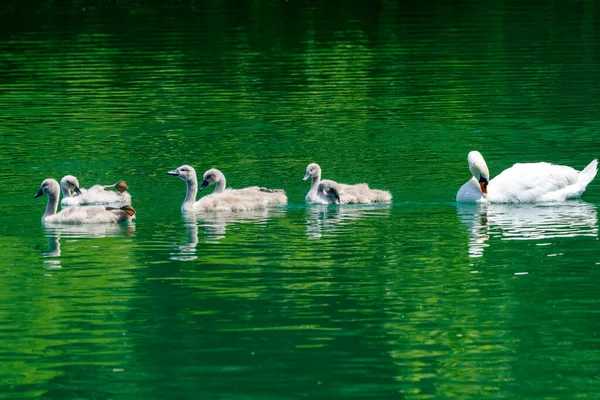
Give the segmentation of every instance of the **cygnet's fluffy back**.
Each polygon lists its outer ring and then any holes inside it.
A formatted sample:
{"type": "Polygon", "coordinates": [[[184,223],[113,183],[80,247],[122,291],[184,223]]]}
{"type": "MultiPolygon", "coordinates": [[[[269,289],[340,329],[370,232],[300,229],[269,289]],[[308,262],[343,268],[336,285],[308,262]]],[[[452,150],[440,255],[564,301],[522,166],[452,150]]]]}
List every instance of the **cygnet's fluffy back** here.
{"type": "Polygon", "coordinates": [[[225,186],[226,179],[222,172],[213,168],[205,172],[202,185],[201,190],[214,183],[216,187],[213,193],[204,197],[195,203],[194,208],[197,211],[243,211],[259,209],[267,207],[271,205],[287,204],[287,197],[282,189],[267,189],[256,186],[239,189],[226,189],[225,186]]]}
{"type": "Polygon", "coordinates": [[[306,173],[303,179],[304,181],[311,178],[311,187],[305,198],[309,202],[328,204],[334,203],[339,204],[367,203],[384,202],[391,202],[392,197],[389,191],[370,189],[366,183],[351,185],[338,183],[331,180],[321,180],[321,168],[317,163],[312,163],[307,166],[306,173]]]}
{"type": "Polygon", "coordinates": [[[364,204],[380,202],[391,202],[392,198],[391,193],[387,191],[375,189],[370,189],[368,185],[364,183],[354,185],[342,184],[329,180],[322,180],[319,185],[317,191],[318,202],[327,204],[331,203],[342,204],[364,204]]]}
{"type": "Polygon", "coordinates": [[[242,189],[226,189],[220,193],[213,193],[202,198],[194,204],[194,210],[199,211],[245,211],[265,208],[272,205],[287,204],[287,197],[283,190],[271,190],[258,187],[250,187],[242,189]]]}
{"type": "Polygon", "coordinates": [[[128,188],[125,181],[120,181],[113,185],[95,185],[88,189],[80,188],[77,178],[71,175],[64,176],[60,183],[63,198],[61,202],[61,206],[86,205],[90,205],[113,204],[118,203],[127,204],[131,203],[131,196],[127,191],[128,188]],[[116,188],[116,192],[110,191],[111,188],[116,188]]]}

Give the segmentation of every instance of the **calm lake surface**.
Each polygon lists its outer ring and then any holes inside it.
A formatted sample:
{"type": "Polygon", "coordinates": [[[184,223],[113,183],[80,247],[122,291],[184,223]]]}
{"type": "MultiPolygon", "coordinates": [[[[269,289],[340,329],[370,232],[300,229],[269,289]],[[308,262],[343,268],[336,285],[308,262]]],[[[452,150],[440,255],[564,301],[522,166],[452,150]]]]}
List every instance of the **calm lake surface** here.
{"type": "Polygon", "coordinates": [[[599,179],[593,182],[580,200],[551,205],[457,205],[455,193],[469,177],[467,152],[477,148],[486,158],[492,177],[516,162],[546,161],[581,169],[600,154],[600,4],[594,1],[547,3],[424,2],[408,7],[389,1],[323,5],[297,1],[197,2],[142,2],[10,0],[0,8],[0,159],[3,193],[0,202],[0,399],[290,399],[294,398],[501,399],[549,399],[600,398],[600,245],[598,238],[599,179]],[[75,174],[83,187],[126,179],[138,217],[131,225],[43,227],[40,222],[47,197],[33,198],[43,179],[75,174]],[[231,188],[258,185],[286,190],[290,204],[265,211],[227,214],[206,213],[189,220],[180,214],[186,184],[165,173],[183,164],[193,165],[200,173],[214,166],[223,171],[231,188]],[[393,192],[394,204],[371,206],[306,206],[304,198],[310,184],[301,180],[310,162],[320,163],[325,177],[347,183],[363,182],[393,192]]]}

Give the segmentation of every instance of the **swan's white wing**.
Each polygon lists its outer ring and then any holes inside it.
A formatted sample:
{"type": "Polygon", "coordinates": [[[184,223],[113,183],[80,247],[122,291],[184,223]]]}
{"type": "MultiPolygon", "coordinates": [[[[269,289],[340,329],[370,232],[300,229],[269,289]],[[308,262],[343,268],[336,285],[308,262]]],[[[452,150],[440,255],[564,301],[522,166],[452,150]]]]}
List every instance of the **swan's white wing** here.
{"type": "Polygon", "coordinates": [[[461,187],[457,193],[456,200],[458,202],[465,202],[472,203],[477,202],[483,199],[483,195],[481,191],[480,186],[476,178],[473,177],[468,181],[461,187]]]}
{"type": "Polygon", "coordinates": [[[490,202],[515,202],[558,201],[573,197],[577,187],[578,171],[570,167],[541,162],[542,163],[518,163],[507,169],[490,181],[486,198],[490,202]]]}

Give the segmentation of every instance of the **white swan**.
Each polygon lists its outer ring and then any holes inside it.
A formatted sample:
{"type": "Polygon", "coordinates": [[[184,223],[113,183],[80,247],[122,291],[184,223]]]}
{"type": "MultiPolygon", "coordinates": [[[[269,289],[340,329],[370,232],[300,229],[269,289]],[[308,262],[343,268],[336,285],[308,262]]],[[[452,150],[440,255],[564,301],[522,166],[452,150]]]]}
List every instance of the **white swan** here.
{"type": "Polygon", "coordinates": [[[45,212],[42,217],[42,223],[65,223],[72,224],[95,223],[114,223],[128,221],[135,218],[135,211],[131,206],[127,205],[120,208],[116,208],[101,206],[74,206],[66,208],[57,213],[58,204],[60,189],[58,182],[54,179],[45,179],[40,188],[34,197],[34,199],[44,194],[48,194],[48,200],[45,212]]]}
{"type": "Polygon", "coordinates": [[[287,197],[284,191],[280,189],[273,190],[259,187],[250,187],[242,189],[226,189],[226,180],[223,174],[217,169],[211,169],[205,172],[201,187],[198,189],[198,183],[196,173],[193,167],[188,165],[184,165],[176,169],[168,172],[167,174],[179,177],[187,183],[187,190],[185,199],[181,208],[182,212],[199,211],[242,211],[265,208],[270,205],[287,204],[287,197]],[[204,188],[213,183],[216,184],[215,190],[210,194],[196,201],[196,195],[198,190],[203,190],[204,188]]]}
{"type": "Polygon", "coordinates": [[[128,188],[125,181],[120,181],[113,185],[95,185],[88,189],[80,188],[79,183],[77,178],[71,175],[67,175],[61,179],[60,186],[63,196],[61,203],[62,206],[101,204],[123,203],[127,204],[131,203],[131,195],[127,191],[128,188]],[[112,188],[118,189],[116,193],[108,190],[112,188]]]}
{"type": "Polygon", "coordinates": [[[489,171],[483,156],[477,151],[471,151],[468,155],[469,168],[473,177],[460,188],[456,197],[457,202],[519,203],[562,201],[580,197],[597,173],[597,159],[593,160],[580,172],[568,166],[556,165],[544,162],[534,163],[518,163],[507,169],[490,181],[489,171]]]}
{"type": "Polygon", "coordinates": [[[307,167],[303,182],[312,177],[311,188],[305,197],[305,201],[322,204],[328,204],[332,203],[339,204],[355,204],[359,203],[363,204],[368,203],[382,202],[389,203],[392,199],[391,192],[383,190],[371,189],[364,183],[354,185],[342,184],[329,180],[321,180],[321,169],[319,165],[315,163],[311,163],[307,167]]]}

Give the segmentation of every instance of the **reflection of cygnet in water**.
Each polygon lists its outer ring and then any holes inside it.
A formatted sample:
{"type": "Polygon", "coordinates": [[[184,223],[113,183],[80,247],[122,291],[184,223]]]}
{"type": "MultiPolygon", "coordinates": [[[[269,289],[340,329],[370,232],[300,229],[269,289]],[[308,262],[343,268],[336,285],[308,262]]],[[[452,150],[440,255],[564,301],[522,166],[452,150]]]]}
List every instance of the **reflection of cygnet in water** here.
{"type": "Polygon", "coordinates": [[[208,242],[215,242],[226,237],[227,226],[240,223],[255,223],[261,225],[265,225],[271,218],[285,215],[285,209],[262,209],[258,210],[251,210],[241,213],[227,213],[207,212],[183,213],[183,220],[186,230],[186,235],[185,242],[177,246],[175,251],[169,255],[172,260],[189,261],[197,258],[197,247],[199,240],[199,225],[203,228],[205,237],[208,242]]]}
{"type": "Polygon", "coordinates": [[[60,224],[50,224],[44,226],[45,234],[48,240],[48,249],[42,252],[44,259],[44,268],[51,269],[56,268],[60,268],[61,245],[60,238],[72,239],[95,238],[129,236],[133,236],[135,231],[135,223],[130,223],[126,225],[116,224],[82,224],[78,225],[60,224]]]}
{"type": "Polygon", "coordinates": [[[48,269],[53,269],[62,268],[60,261],[61,252],[60,241],[60,237],[57,235],[47,235],[48,243],[48,250],[41,253],[44,258],[43,264],[43,268],[48,269]]]}
{"type": "Polygon", "coordinates": [[[269,219],[273,217],[281,216],[285,214],[285,209],[260,209],[256,210],[251,210],[241,213],[220,213],[210,212],[196,213],[196,218],[199,224],[203,227],[206,238],[210,240],[218,240],[226,237],[227,226],[232,224],[245,223],[266,224],[269,219]]]}
{"type": "Polygon", "coordinates": [[[192,214],[187,213],[183,215],[183,221],[186,228],[186,237],[185,242],[177,246],[176,252],[170,254],[172,260],[189,261],[193,260],[197,258],[196,249],[198,242],[198,227],[195,216],[192,214]]]}
{"type": "Polygon", "coordinates": [[[99,238],[110,237],[133,236],[135,229],[135,223],[131,223],[126,225],[118,224],[79,224],[81,225],[57,224],[45,225],[46,237],[55,236],[73,238],[99,238]]]}
{"type": "Polygon", "coordinates": [[[332,233],[339,229],[343,229],[347,224],[361,218],[384,216],[388,216],[391,205],[387,204],[354,205],[350,205],[343,207],[333,207],[326,205],[320,205],[318,204],[307,207],[306,217],[307,235],[308,239],[319,239],[323,233],[332,233]]]}
{"type": "Polygon", "coordinates": [[[543,240],[548,239],[587,236],[596,237],[598,233],[597,218],[597,211],[595,206],[581,201],[572,201],[560,203],[530,204],[497,204],[459,205],[457,209],[461,221],[470,227],[469,250],[469,257],[481,257],[489,239],[495,237],[505,240],[543,240]]]}

